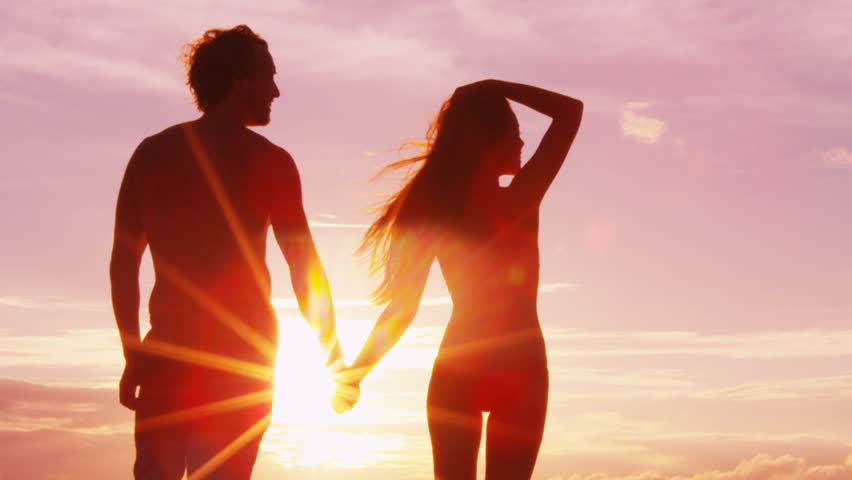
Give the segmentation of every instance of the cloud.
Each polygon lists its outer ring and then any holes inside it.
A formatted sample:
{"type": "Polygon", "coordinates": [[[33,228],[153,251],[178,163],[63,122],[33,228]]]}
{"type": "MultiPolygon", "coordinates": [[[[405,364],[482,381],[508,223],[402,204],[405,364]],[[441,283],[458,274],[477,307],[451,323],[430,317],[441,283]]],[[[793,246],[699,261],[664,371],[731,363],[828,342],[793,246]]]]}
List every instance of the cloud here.
{"type": "Polygon", "coordinates": [[[576,474],[551,477],[547,480],[818,480],[849,480],[852,476],[852,454],[841,464],[819,465],[809,464],[805,459],[790,455],[786,455],[774,457],[766,454],[760,454],[750,459],[744,460],[731,470],[714,470],[688,474],[666,474],[654,472],[617,476],[604,473],[576,474]]]}
{"type": "Polygon", "coordinates": [[[25,368],[42,367],[55,367],[59,366],[67,368],[93,367],[99,370],[108,371],[114,374],[116,366],[121,366],[122,356],[117,328],[95,328],[93,329],[74,329],[62,332],[58,335],[0,335],[0,366],[25,368]]]}
{"type": "Polygon", "coordinates": [[[553,401],[587,400],[592,399],[600,400],[607,399],[619,401],[627,399],[657,401],[703,401],[724,402],[729,407],[734,403],[760,404],[793,401],[831,401],[843,399],[852,399],[852,375],[818,376],[803,378],[768,381],[753,381],[739,382],[728,380],[726,385],[718,387],[694,380],[687,372],[681,371],[650,369],[640,369],[627,373],[620,369],[583,368],[574,370],[563,369],[552,375],[561,384],[572,386],[568,391],[554,392],[553,401]]]}
{"type": "Polygon", "coordinates": [[[6,378],[0,380],[0,429],[33,430],[48,428],[107,432],[105,431],[127,430],[133,414],[118,404],[118,394],[115,388],[95,388],[39,385],[19,380],[6,378]]]}
{"type": "Polygon", "coordinates": [[[508,38],[530,40],[537,37],[536,31],[533,25],[533,18],[528,15],[520,15],[515,11],[511,11],[511,5],[506,9],[507,4],[498,2],[478,0],[454,0],[452,4],[464,27],[486,37],[500,40],[508,38]]]}
{"type": "Polygon", "coordinates": [[[751,382],[731,387],[718,389],[711,393],[715,396],[735,400],[754,401],[802,400],[806,398],[832,397],[837,398],[852,398],[852,375],[837,375],[839,376],[818,377],[770,382],[751,382]]]}
{"type": "Polygon", "coordinates": [[[0,306],[36,310],[65,310],[88,311],[105,311],[109,309],[109,305],[105,302],[99,301],[83,301],[69,300],[62,297],[46,296],[37,297],[14,296],[4,296],[0,298],[0,306]]]}
{"type": "MultiPolygon", "coordinates": [[[[3,36],[7,49],[0,58],[1,79],[13,83],[16,96],[40,97],[34,94],[48,80],[64,87],[72,85],[74,94],[97,87],[99,93],[129,92],[133,94],[185,96],[182,67],[178,59],[183,44],[201,35],[206,28],[227,27],[245,21],[267,40],[283,78],[303,77],[309,82],[346,79],[352,82],[363,80],[374,82],[379,79],[400,83],[429,82],[452,67],[453,51],[435,45],[428,37],[416,34],[411,26],[423,9],[382,8],[377,10],[391,21],[371,23],[338,20],[342,8],[298,1],[278,2],[238,7],[223,5],[213,9],[204,2],[191,0],[154,9],[139,5],[118,7],[104,0],[92,0],[71,6],[56,6],[37,1],[11,7],[7,13],[10,27],[3,36]],[[96,16],[103,21],[90,22],[96,16]],[[405,16],[396,20],[391,15],[405,16]],[[185,12],[193,12],[187,20],[185,12]]],[[[355,18],[364,13],[355,11],[355,18]]]]}
{"type": "Polygon", "coordinates": [[[852,330],[805,330],[748,332],[727,334],[707,334],[691,331],[627,331],[599,332],[583,331],[560,328],[548,328],[545,335],[550,341],[559,342],[561,349],[554,355],[583,356],[593,355],[610,356],[680,355],[695,356],[714,356],[738,359],[761,359],[815,357],[852,357],[852,330]]]}
{"type": "Polygon", "coordinates": [[[623,135],[640,143],[649,144],[656,144],[667,128],[666,124],[662,121],[658,119],[641,115],[635,112],[647,109],[651,104],[640,102],[629,102],[623,106],[620,124],[623,135]]]}
{"type": "MultiPolygon", "coordinates": [[[[544,478],[556,478],[576,480],[748,480],[765,479],[760,476],[734,476],[736,472],[758,475],[765,468],[771,470],[774,462],[780,458],[793,457],[805,461],[803,471],[830,471],[838,467],[847,468],[852,447],[852,443],[828,436],[799,434],[791,435],[744,433],[716,433],[705,431],[681,431],[666,433],[668,421],[658,416],[658,422],[638,422],[628,418],[629,430],[619,430],[620,423],[609,429],[584,432],[582,425],[576,425],[575,417],[563,421],[564,428],[549,422],[536,471],[544,478]],[[754,461],[765,457],[767,461],[754,461]]],[[[802,480],[794,475],[779,480],[802,480]]]]}
{"type": "Polygon", "coordinates": [[[837,147],[820,152],[819,157],[827,168],[852,168],[852,152],[844,147],[837,147]]]}
{"type": "MultiPolygon", "coordinates": [[[[365,229],[369,227],[369,224],[342,223],[328,222],[320,221],[309,221],[309,226],[315,228],[335,228],[358,229],[365,229]]],[[[336,218],[332,216],[331,218],[336,218]]]]}
{"type": "Polygon", "coordinates": [[[123,58],[117,54],[78,50],[59,45],[51,45],[41,39],[29,36],[18,36],[11,39],[14,46],[8,53],[0,57],[0,67],[9,72],[16,72],[20,74],[46,76],[84,82],[88,79],[96,78],[99,83],[121,85],[163,91],[173,91],[180,88],[180,84],[175,82],[175,75],[165,71],[161,71],[132,58],[123,58]]]}
{"type": "Polygon", "coordinates": [[[20,431],[0,430],[0,445],[9,446],[0,465],[0,474],[3,478],[41,480],[73,480],[119,478],[127,478],[131,476],[134,455],[132,435],[128,432],[124,433],[95,434],[61,430],[43,429],[32,431],[20,431]]]}
{"type": "MultiPolygon", "coordinates": [[[[358,298],[336,298],[332,300],[337,307],[375,307],[376,305],[368,299],[358,298]]],[[[578,288],[576,284],[564,282],[553,282],[539,285],[539,293],[549,293],[561,290],[574,291],[578,288]]],[[[452,305],[452,297],[445,295],[440,296],[427,296],[422,298],[419,306],[439,306],[452,305]]],[[[288,308],[298,308],[297,300],[293,298],[281,298],[271,298],[272,306],[277,309],[288,308]]]]}
{"type": "Polygon", "coordinates": [[[573,292],[578,290],[579,286],[577,284],[564,282],[556,282],[550,283],[540,284],[538,289],[539,293],[549,293],[560,290],[565,290],[573,292]]]}

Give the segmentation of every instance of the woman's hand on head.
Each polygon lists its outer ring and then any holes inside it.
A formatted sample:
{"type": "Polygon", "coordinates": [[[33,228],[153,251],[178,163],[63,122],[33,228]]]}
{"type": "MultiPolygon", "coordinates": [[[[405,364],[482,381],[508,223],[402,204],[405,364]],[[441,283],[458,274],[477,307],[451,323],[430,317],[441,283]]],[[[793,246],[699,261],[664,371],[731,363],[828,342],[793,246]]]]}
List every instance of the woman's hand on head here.
{"type": "Polygon", "coordinates": [[[500,81],[492,79],[485,79],[458,87],[456,89],[453,95],[455,97],[461,97],[477,93],[490,92],[496,93],[498,82],[500,81]]]}

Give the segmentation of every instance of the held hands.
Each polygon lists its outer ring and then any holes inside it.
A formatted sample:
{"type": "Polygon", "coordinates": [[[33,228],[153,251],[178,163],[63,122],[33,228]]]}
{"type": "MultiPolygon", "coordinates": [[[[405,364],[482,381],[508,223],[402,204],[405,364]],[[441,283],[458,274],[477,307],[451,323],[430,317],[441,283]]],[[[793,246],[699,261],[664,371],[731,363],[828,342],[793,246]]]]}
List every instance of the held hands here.
{"type": "Polygon", "coordinates": [[[331,406],[339,415],[353,408],[360,396],[360,385],[356,383],[349,383],[335,382],[334,394],[331,400],[331,406]]]}
{"type": "Polygon", "coordinates": [[[359,399],[361,391],[360,388],[360,383],[364,376],[362,369],[358,369],[346,367],[334,373],[334,394],[331,400],[331,407],[339,414],[343,413],[353,408],[359,399]]]}

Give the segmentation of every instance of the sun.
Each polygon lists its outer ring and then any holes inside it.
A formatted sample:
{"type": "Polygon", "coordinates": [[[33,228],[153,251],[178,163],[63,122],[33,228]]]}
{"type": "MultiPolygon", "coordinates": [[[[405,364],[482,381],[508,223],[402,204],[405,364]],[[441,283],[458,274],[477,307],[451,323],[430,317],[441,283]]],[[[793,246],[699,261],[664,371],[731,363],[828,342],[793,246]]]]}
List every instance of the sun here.
{"type": "MultiPolygon", "coordinates": [[[[376,434],[364,430],[359,426],[376,424],[384,415],[362,397],[362,401],[351,410],[339,415],[332,408],[333,383],[331,374],[325,367],[325,357],[314,333],[301,316],[279,315],[281,335],[277,360],[272,424],[264,437],[265,448],[285,464],[302,466],[335,465],[339,467],[355,468],[373,465],[397,459],[399,449],[404,448],[405,440],[399,435],[376,434]],[[354,426],[355,430],[346,430],[344,425],[354,426]]],[[[374,321],[337,319],[337,329],[347,364],[353,360],[373,326],[374,321]]]]}
{"type": "MultiPolygon", "coordinates": [[[[302,317],[278,316],[282,326],[277,359],[273,413],[272,420],[291,424],[322,425],[336,424],[341,422],[342,416],[334,412],[330,404],[334,391],[334,386],[330,372],[325,367],[325,356],[314,333],[302,317]]],[[[338,335],[344,348],[345,360],[350,363],[372,326],[369,322],[338,319],[337,324],[338,335]]]]}

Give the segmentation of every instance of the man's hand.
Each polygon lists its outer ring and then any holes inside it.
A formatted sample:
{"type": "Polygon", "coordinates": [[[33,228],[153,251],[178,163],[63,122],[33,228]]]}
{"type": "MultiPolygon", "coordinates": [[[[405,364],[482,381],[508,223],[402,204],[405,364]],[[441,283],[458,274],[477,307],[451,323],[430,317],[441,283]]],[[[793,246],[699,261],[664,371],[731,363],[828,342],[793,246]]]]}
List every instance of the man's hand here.
{"type": "Polygon", "coordinates": [[[350,368],[345,366],[333,372],[334,382],[334,395],[331,401],[332,408],[338,413],[342,413],[353,408],[359,399],[361,391],[360,384],[364,377],[365,369],[350,368]]]}
{"type": "Polygon", "coordinates": [[[333,397],[331,400],[331,406],[339,415],[353,408],[360,396],[360,387],[359,383],[353,383],[335,382],[335,392],[333,397]]]}
{"type": "Polygon", "coordinates": [[[122,405],[131,410],[136,410],[138,405],[137,389],[140,385],[141,381],[140,369],[135,362],[127,361],[119,383],[119,400],[122,405]]]}

